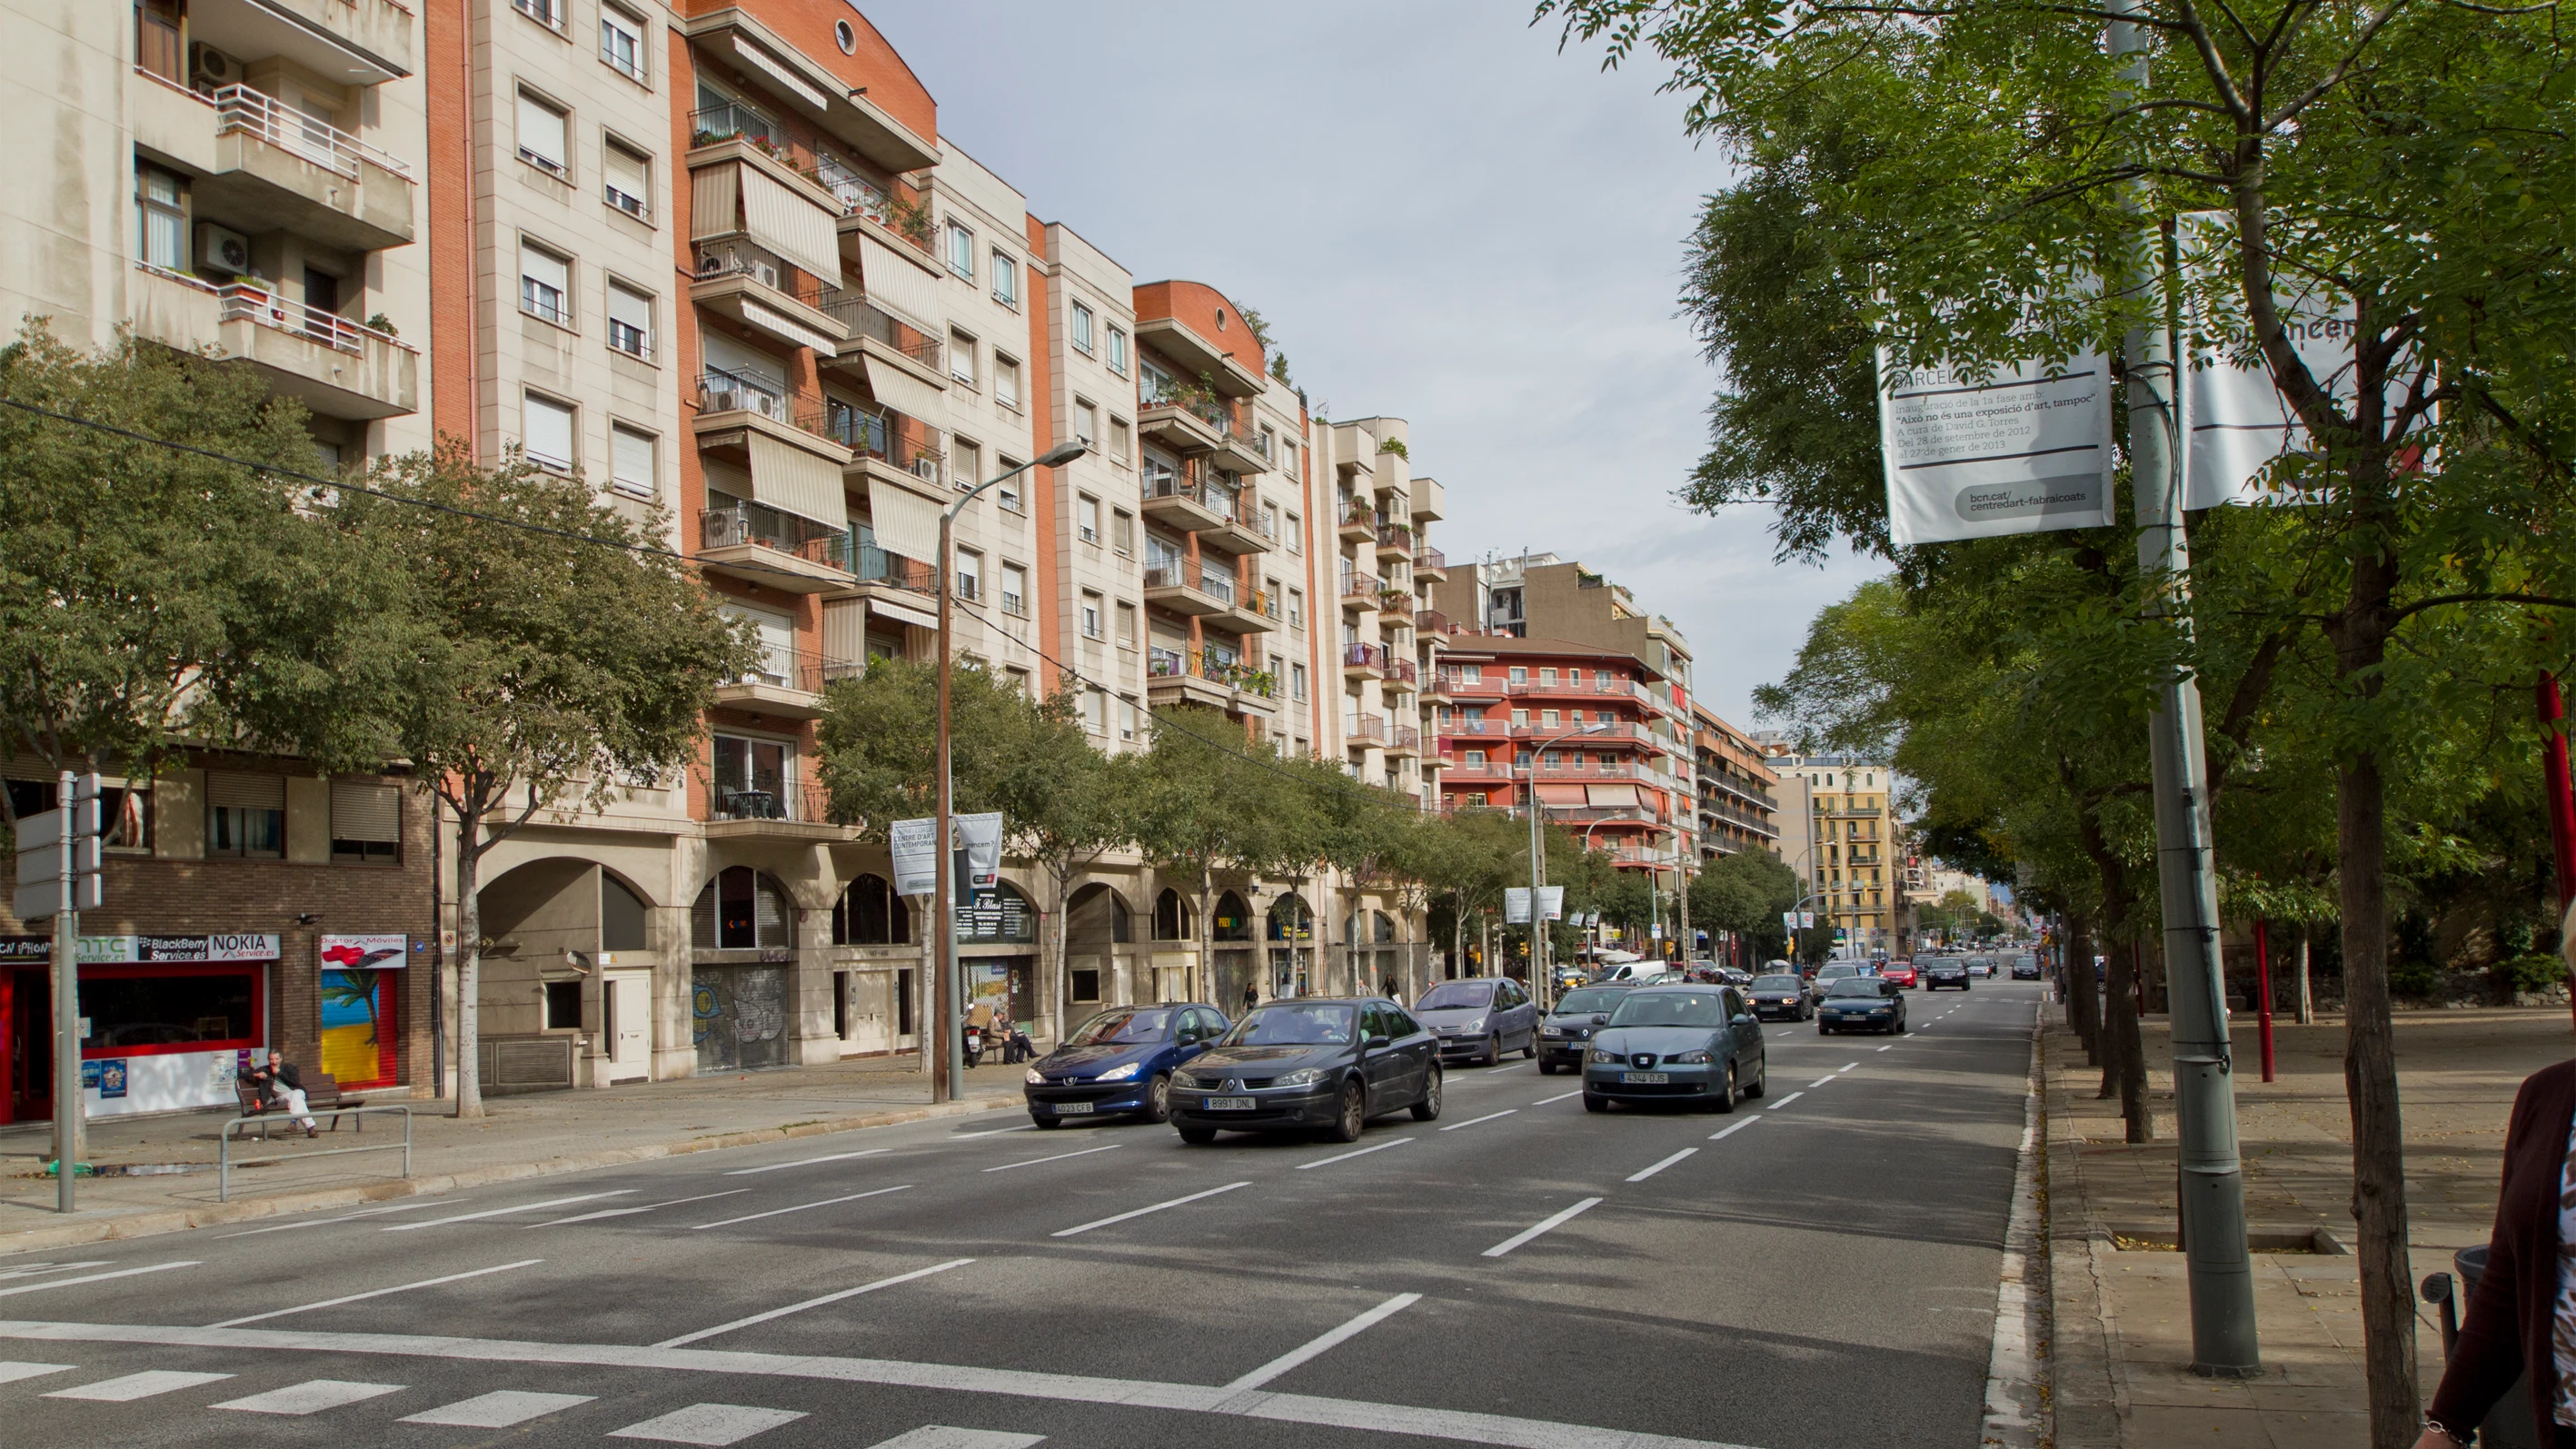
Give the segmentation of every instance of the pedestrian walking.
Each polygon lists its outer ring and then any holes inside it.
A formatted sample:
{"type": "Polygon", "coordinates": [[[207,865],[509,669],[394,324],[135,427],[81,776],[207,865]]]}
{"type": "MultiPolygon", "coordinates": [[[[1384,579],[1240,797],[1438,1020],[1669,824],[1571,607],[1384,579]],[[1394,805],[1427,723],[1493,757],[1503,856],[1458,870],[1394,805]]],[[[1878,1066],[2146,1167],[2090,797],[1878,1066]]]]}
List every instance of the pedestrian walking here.
{"type": "Polygon", "coordinates": [[[1244,990],[1242,1008],[1245,1013],[1249,1013],[1258,1005],[1259,997],[1257,985],[1247,984],[1244,990]]]}
{"type": "MultiPolygon", "coordinates": [[[[2564,1449],[2576,1446],[2576,1257],[2567,1256],[2576,1243],[2576,1059],[2551,1065],[2528,1077],[2517,1092],[2504,1143],[2504,1169],[2486,1265],[2472,1296],[2415,1449],[2464,1449],[2481,1422],[2518,1376],[2527,1376],[2538,1444],[2564,1449]]],[[[2576,982],[2576,907],[2571,909],[2561,927],[2561,949],[2576,982]]]]}

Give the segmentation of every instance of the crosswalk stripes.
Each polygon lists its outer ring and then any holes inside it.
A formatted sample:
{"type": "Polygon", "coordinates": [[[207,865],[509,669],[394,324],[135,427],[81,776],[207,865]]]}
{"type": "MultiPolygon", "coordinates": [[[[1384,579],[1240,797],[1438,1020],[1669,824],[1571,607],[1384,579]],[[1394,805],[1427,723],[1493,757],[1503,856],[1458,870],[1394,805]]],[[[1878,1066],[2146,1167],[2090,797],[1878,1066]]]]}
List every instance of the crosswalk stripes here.
{"type": "Polygon", "coordinates": [[[594,1400],[594,1396],[506,1390],[495,1391],[405,1417],[397,1422],[458,1427],[507,1428],[594,1400]]]}
{"type": "Polygon", "coordinates": [[[872,1449],[1027,1449],[1042,1442],[1045,1436],[1038,1435],[938,1426],[924,1426],[875,1445],[872,1449]]]}
{"type": "Polygon", "coordinates": [[[404,1385],[319,1379],[211,1405],[215,1409],[289,1416],[303,1416],[403,1391],[404,1385]]]}
{"type": "Polygon", "coordinates": [[[160,1370],[150,1370],[52,1392],[43,1397],[110,1402],[127,1402],[231,1378],[228,1373],[160,1370]]]}
{"type": "Polygon", "coordinates": [[[75,1366],[13,1361],[0,1361],[0,1384],[56,1373],[68,1371],[75,1366]]]}
{"type": "Polygon", "coordinates": [[[613,1431],[607,1436],[702,1446],[727,1446],[805,1416],[803,1412],[726,1404],[700,1403],[613,1431]]]}

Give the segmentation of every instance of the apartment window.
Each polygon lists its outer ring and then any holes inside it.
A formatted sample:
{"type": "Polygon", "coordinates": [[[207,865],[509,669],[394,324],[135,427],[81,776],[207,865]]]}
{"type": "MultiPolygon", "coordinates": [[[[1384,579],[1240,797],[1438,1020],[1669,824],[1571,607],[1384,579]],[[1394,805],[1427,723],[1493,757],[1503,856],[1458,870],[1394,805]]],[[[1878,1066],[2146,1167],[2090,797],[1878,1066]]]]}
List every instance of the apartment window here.
{"type": "MultiPolygon", "coordinates": [[[[1527,684],[1529,677],[1529,672],[1526,666],[1511,666],[1509,670],[1509,679],[1512,684],[1527,684]]],[[[1525,714],[1525,712],[1516,712],[1516,714],[1525,714]]]]}
{"type": "Polygon", "coordinates": [[[951,271],[971,284],[975,278],[973,258],[974,235],[967,227],[952,221],[947,225],[947,264],[951,271]]]}
{"type": "Polygon", "coordinates": [[[1090,733],[1097,735],[1106,735],[1106,694],[1097,688],[1085,689],[1083,707],[1085,724],[1090,733]]]}
{"type": "Polygon", "coordinates": [[[652,356],[653,302],[652,297],[612,279],[607,288],[609,345],[614,349],[638,358],[648,359],[652,356]]]}
{"type": "Polygon", "coordinates": [[[1098,413],[1096,407],[1091,402],[1078,400],[1075,407],[1076,440],[1088,447],[1096,445],[1098,413]]]}
{"type": "Polygon", "coordinates": [[[951,438],[951,477],[961,487],[969,488],[983,480],[980,444],[951,438]]]}
{"type": "Polygon", "coordinates": [[[1481,767],[1487,765],[1487,753],[1482,750],[1469,750],[1464,752],[1463,763],[1471,767],[1481,767]]]}
{"type": "Polygon", "coordinates": [[[1116,605],[1117,634],[1116,641],[1120,647],[1131,649],[1136,648],[1138,633],[1137,627],[1138,615],[1135,604],[1122,601],[1116,605]]]}
{"type": "Polygon", "coordinates": [[[1542,684],[1552,686],[1558,682],[1558,670],[1553,667],[1542,667],[1539,671],[1539,679],[1542,684]]]}
{"type": "Polygon", "coordinates": [[[1077,302],[1072,305],[1072,346],[1086,356],[1092,355],[1094,350],[1094,314],[1090,306],[1077,302]]]}
{"type": "Polygon", "coordinates": [[[1516,727],[1526,727],[1530,721],[1529,711],[1525,709],[1516,709],[1511,711],[1511,724],[1516,727]]]}
{"type": "Polygon", "coordinates": [[[1129,370],[1127,333],[1113,324],[1108,329],[1107,365],[1115,373],[1124,377],[1129,370]]]}
{"type": "Polygon", "coordinates": [[[1304,604],[1302,590],[1292,588],[1287,591],[1287,622],[1292,629],[1301,629],[1304,625],[1304,604]]]}
{"type": "Polygon", "coordinates": [[[574,462],[575,410],[568,405],[528,392],[523,399],[523,449],[529,461],[554,471],[569,472],[574,462]]]}
{"type": "Polygon", "coordinates": [[[1014,410],[1021,408],[1019,365],[1016,360],[998,352],[995,354],[994,381],[994,397],[997,402],[1014,410]]]}
{"type": "Polygon", "coordinates": [[[1136,704],[1132,699],[1122,697],[1119,703],[1119,737],[1122,741],[1131,742],[1137,738],[1138,715],[1136,704]]]}
{"type": "Polygon", "coordinates": [[[1020,566],[1006,563],[1001,570],[1001,608],[1006,615],[1022,617],[1026,616],[1026,570],[1020,566]]]}
{"type": "Polygon", "coordinates": [[[1132,460],[1132,427],[1127,421],[1113,417],[1109,426],[1109,444],[1108,453],[1113,462],[1124,465],[1132,460]]]}
{"type": "Polygon", "coordinates": [[[1291,664],[1290,669],[1290,681],[1293,700],[1304,702],[1308,696],[1308,682],[1307,667],[1303,664],[1291,664]]]}
{"type": "Polygon", "coordinates": [[[1279,471],[1285,476],[1292,479],[1297,478],[1296,444],[1283,441],[1278,444],[1279,450],[1276,461],[1279,471]]]}
{"type": "Polygon", "coordinates": [[[982,563],[980,554],[970,550],[958,550],[956,556],[956,565],[954,570],[956,595],[960,600],[975,601],[980,597],[980,575],[982,563]]]}
{"type": "Polygon", "coordinates": [[[1115,552],[1123,557],[1133,554],[1134,516],[1124,510],[1115,510],[1113,514],[1111,543],[1115,552]]]}
{"type": "Polygon", "coordinates": [[[1540,723],[1543,728],[1554,729],[1560,726],[1560,716],[1557,710],[1547,709],[1540,711],[1540,723]]]}
{"type": "Polygon", "coordinates": [[[400,821],[399,791],[392,785],[336,780],[331,785],[330,828],[330,858],[334,863],[391,864],[396,863],[400,821]]]}
{"type": "Polygon", "coordinates": [[[953,379],[970,387],[977,386],[976,355],[976,341],[971,335],[951,329],[948,350],[950,368],[953,379]]]}
{"type": "Polygon", "coordinates": [[[1467,683],[1481,683],[1482,675],[1482,667],[1478,664],[1467,664],[1459,671],[1461,678],[1467,683]]]}
{"type": "Polygon", "coordinates": [[[609,66],[639,83],[647,82],[646,58],[649,51],[643,40],[645,25],[641,19],[617,6],[604,4],[601,11],[601,58],[609,66]]]}
{"type": "Polygon", "coordinates": [[[560,31],[563,25],[565,0],[513,0],[514,7],[521,13],[552,29],[560,31]]]}
{"type": "Polygon", "coordinates": [[[1019,266],[1015,259],[996,248],[991,254],[992,296],[995,301],[1014,310],[1019,308],[1019,266]]]}
{"type": "Polygon", "coordinates": [[[657,494],[656,467],[657,440],[654,435],[622,424],[611,424],[612,484],[623,491],[649,498],[657,494]]]}
{"type": "Polygon", "coordinates": [[[1081,541],[1097,545],[1100,541],[1100,505],[1098,499],[1088,495],[1077,495],[1076,518],[1078,534],[1081,541]]]}
{"type": "Polygon", "coordinates": [[[647,156],[612,139],[603,143],[603,198],[608,205],[639,219],[650,219],[650,162],[647,156]]]}
{"type": "Polygon", "coordinates": [[[569,326],[570,260],[523,241],[521,302],[522,310],[550,322],[569,326]]]}
{"type": "Polygon", "coordinates": [[[182,65],[183,50],[178,0],[146,0],[136,6],[138,33],[137,66],[174,84],[184,84],[182,65]]]}
{"type": "Polygon", "coordinates": [[[1080,628],[1084,638],[1096,641],[1104,639],[1103,610],[1102,596],[1096,593],[1085,591],[1081,597],[1080,614],[1080,628]]]}
{"type": "Polygon", "coordinates": [[[1573,684],[1582,684],[1584,677],[1583,669],[1578,668],[1570,668],[1566,672],[1567,681],[1573,684]]]}
{"type": "Polygon", "coordinates": [[[520,159],[560,179],[569,175],[566,112],[524,91],[518,93],[517,155],[520,159]]]}
{"type": "Polygon", "coordinates": [[[1290,513],[1285,516],[1285,539],[1287,550],[1292,556],[1302,553],[1302,525],[1298,514],[1290,513]]]}
{"type": "Polygon", "coordinates": [[[209,856],[264,859],[282,858],[285,810],[285,781],[283,776],[213,771],[206,776],[207,819],[206,852],[209,856]]]}
{"type": "Polygon", "coordinates": [[[172,270],[186,270],[188,263],[182,187],[178,176],[149,165],[138,165],[136,200],[139,226],[138,255],[144,263],[172,270]]]}

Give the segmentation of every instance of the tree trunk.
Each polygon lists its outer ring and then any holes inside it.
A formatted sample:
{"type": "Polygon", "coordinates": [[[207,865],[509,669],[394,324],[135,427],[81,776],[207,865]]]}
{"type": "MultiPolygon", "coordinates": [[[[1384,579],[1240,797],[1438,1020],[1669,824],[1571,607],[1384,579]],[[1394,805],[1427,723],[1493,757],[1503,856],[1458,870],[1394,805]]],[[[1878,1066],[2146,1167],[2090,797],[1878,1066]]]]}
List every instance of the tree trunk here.
{"type": "Polygon", "coordinates": [[[2099,1066],[2101,1061],[2101,1013],[2100,984],[2095,978],[2092,963],[2093,948],[2089,922],[2081,913],[2068,912],[2066,937],[2062,950],[2062,973],[2067,986],[2069,1020],[2086,1052],[2088,1065],[2099,1066]]]}
{"type": "Polygon", "coordinates": [[[479,862],[482,851],[480,812],[469,814],[461,809],[455,880],[459,952],[456,1050],[457,1055],[455,1115],[459,1118],[478,1118],[484,1115],[479,1078],[479,973],[480,951],[479,862]]]}
{"type": "Polygon", "coordinates": [[[1212,868],[1203,868],[1198,903],[1197,933],[1199,944],[1199,988],[1190,999],[1213,1003],[1217,996],[1213,973],[1213,931],[1212,910],[1214,893],[1212,868]]]}
{"type": "Polygon", "coordinates": [[[2302,923],[2296,954],[2296,1022],[2302,1025],[2313,1025],[2315,1016],[2311,977],[2311,945],[2312,927],[2302,923]]]}
{"type": "Polygon", "coordinates": [[[2152,1141],[2152,1121],[2143,1114],[2143,1055],[2137,1018],[2133,958],[2123,942],[2106,943],[2107,970],[2105,1012],[2106,1027],[2099,1098],[2119,1098],[2128,1143],[2152,1141]]]}
{"type": "MultiPolygon", "coordinates": [[[[1040,992],[1040,999],[1049,1003],[1053,1025],[1047,1040],[1061,1041],[1070,1028],[1071,1002],[1067,965],[1067,898],[1069,891],[1069,877],[1040,862],[1038,868],[1044,869],[1053,883],[1052,937],[1045,958],[1051,977],[1040,992]]],[[[1043,1027],[1046,1022],[1032,1024],[1043,1027]]]]}

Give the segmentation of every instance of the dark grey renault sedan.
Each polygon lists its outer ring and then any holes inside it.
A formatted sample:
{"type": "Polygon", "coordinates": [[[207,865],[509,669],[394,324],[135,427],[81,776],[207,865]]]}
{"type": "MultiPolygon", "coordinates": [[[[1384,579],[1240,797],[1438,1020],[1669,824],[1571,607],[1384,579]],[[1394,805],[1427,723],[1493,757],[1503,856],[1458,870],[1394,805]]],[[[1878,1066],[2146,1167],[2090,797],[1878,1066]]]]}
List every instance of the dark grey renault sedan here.
{"type": "Polygon", "coordinates": [[[1169,1116],[1183,1141],[1197,1146],[1212,1142],[1220,1130],[1271,1132],[1320,1129],[1344,1142],[1357,1140],[1370,1118],[1408,1107],[1417,1121],[1431,1121],[1440,1114],[1442,1095],[1436,1037],[1393,1002],[1380,998],[1291,998],[1258,1006],[1173,1079],[1169,1116]]]}
{"type": "Polygon", "coordinates": [[[1739,1097],[1760,1097],[1767,1086],[1767,1058],[1761,1026],[1740,994],[1731,986],[1687,985],[1640,988],[1623,998],[1591,1040],[1583,1077],[1584,1104],[1590,1111],[1606,1111],[1611,1103],[1682,1102],[1730,1112],[1739,1097]]]}

